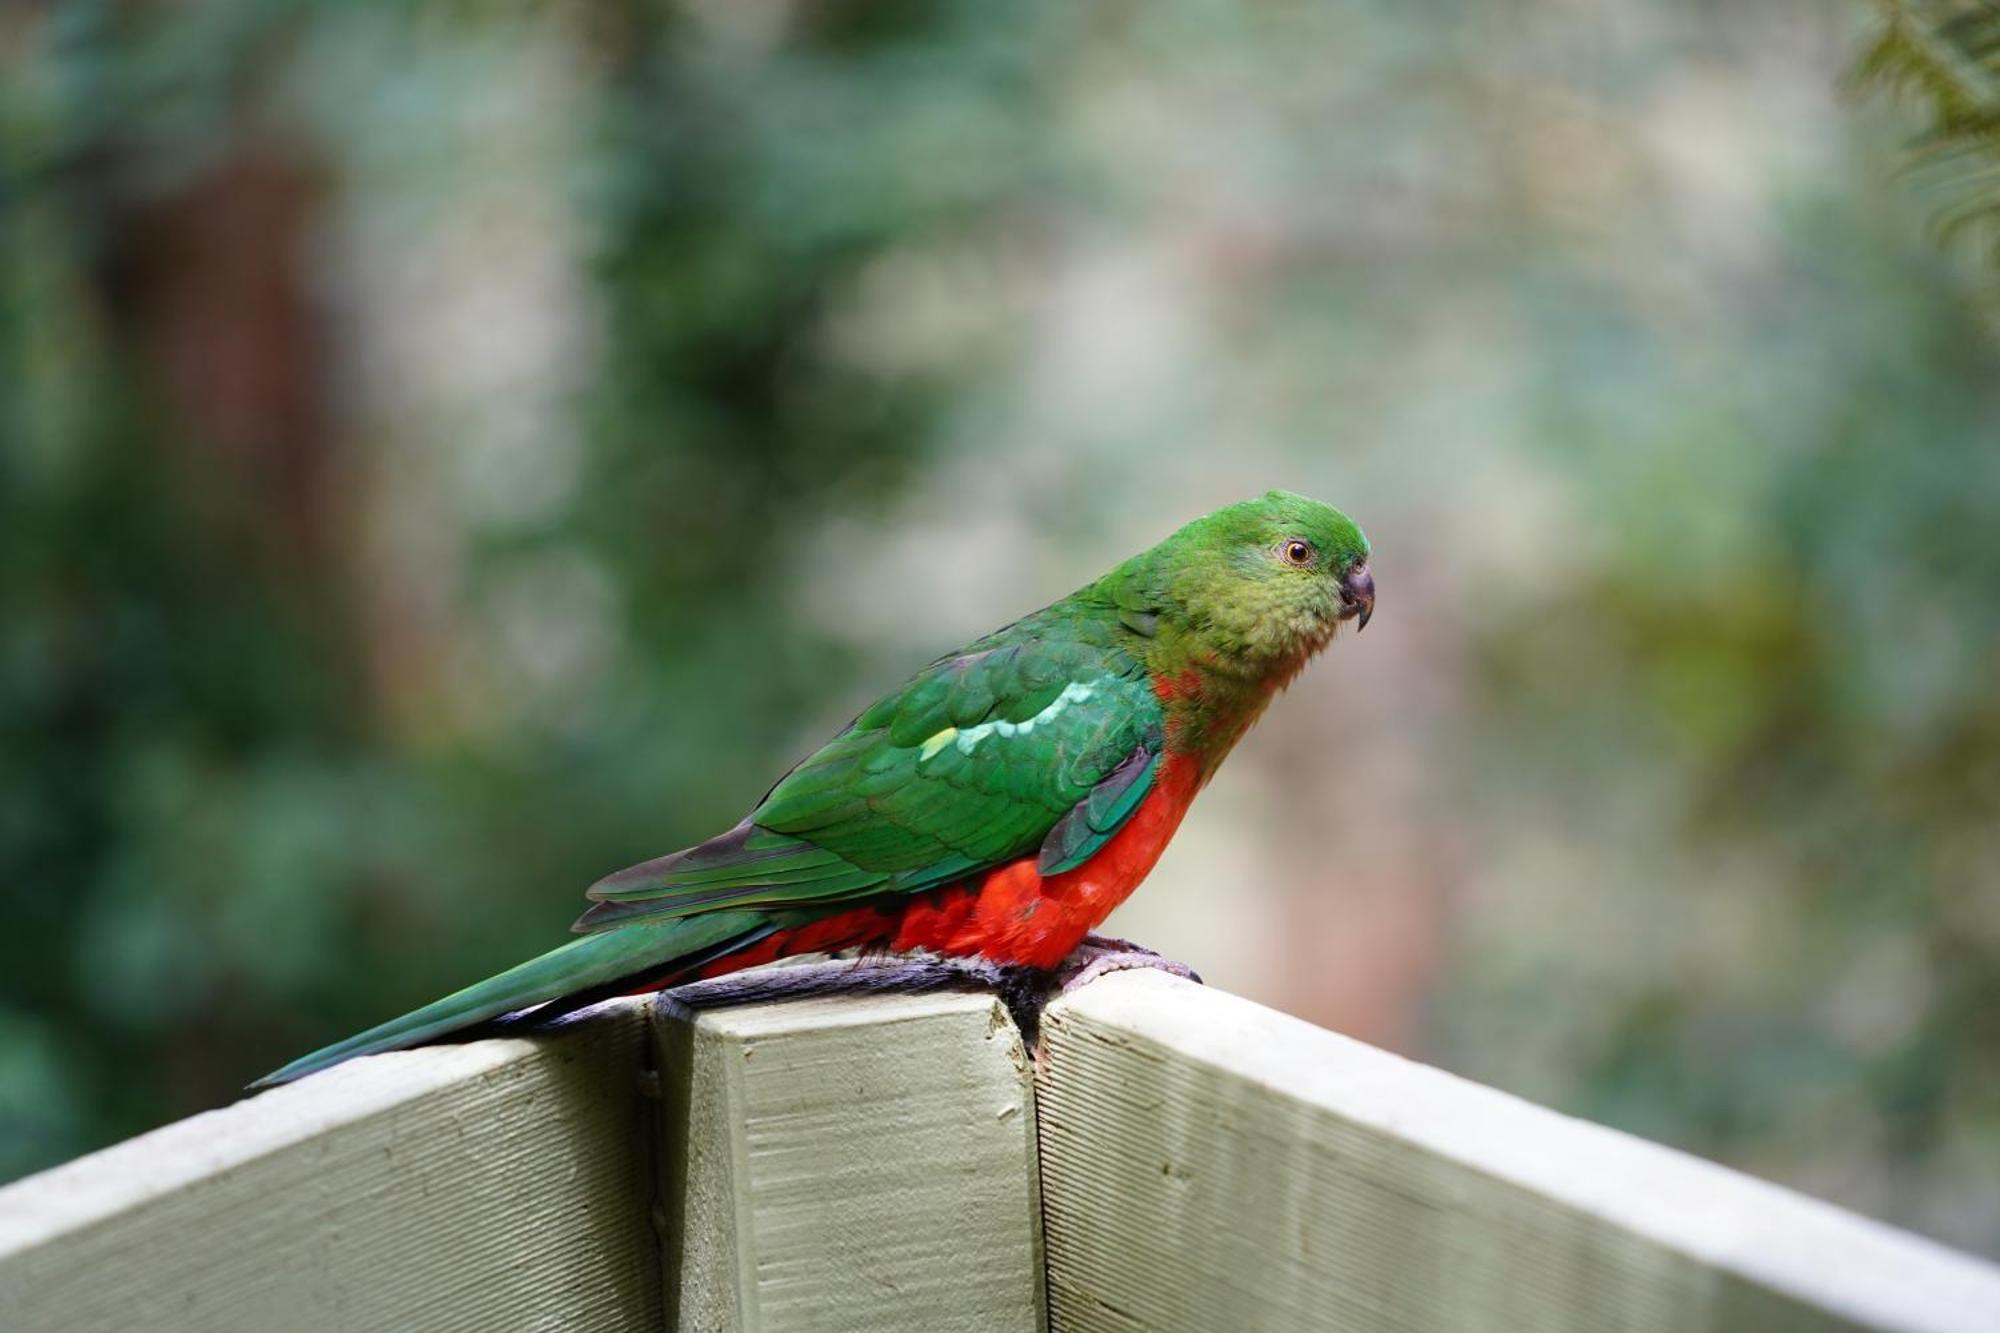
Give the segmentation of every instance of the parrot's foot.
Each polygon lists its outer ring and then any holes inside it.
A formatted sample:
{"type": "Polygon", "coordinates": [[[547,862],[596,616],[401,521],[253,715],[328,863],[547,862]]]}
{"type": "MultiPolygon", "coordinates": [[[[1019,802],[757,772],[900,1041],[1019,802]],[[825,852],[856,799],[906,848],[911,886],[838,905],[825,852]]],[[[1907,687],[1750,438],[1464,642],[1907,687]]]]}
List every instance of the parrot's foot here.
{"type": "Polygon", "coordinates": [[[1058,993],[1068,994],[1111,972],[1145,968],[1159,970],[1198,984],[1203,980],[1189,965],[1166,958],[1156,952],[1122,939],[1091,935],[1073,952],[1056,973],[1058,993]]]}
{"type": "Polygon", "coordinates": [[[1189,967],[1124,940],[1090,936],[1052,972],[997,964],[978,958],[943,957],[927,954],[839,959],[753,968],[660,991],[657,1002],[663,1011],[683,1017],[702,1009],[829,995],[924,993],[970,985],[993,992],[1005,1005],[1026,1042],[1032,1046],[1038,1034],[1042,1010],[1050,1000],[1073,991],[1110,972],[1140,968],[1156,969],[1199,983],[1201,978],[1189,967]]]}

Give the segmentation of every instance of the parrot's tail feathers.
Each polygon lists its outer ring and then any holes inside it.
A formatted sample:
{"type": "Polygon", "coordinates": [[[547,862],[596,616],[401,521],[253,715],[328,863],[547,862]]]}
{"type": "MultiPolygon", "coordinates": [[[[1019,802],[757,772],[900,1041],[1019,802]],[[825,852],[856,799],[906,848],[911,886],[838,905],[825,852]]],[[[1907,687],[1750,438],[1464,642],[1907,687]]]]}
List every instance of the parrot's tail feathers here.
{"type": "Polygon", "coordinates": [[[891,875],[887,871],[867,869],[804,839],[766,829],[746,821],[726,833],[694,847],[629,867],[602,879],[585,891],[592,904],[572,927],[579,932],[597,932],[647,920],[803,902],[851,899],[890,888],[891,875]]]}
{"type": "Polygon", "coordinates": [[[728,936],[708,948],[553,999],[521,1015],[521,1022],[538,1027],[611,999],[661,989],[694,979],[708,966],[751,947],[777,932],[779,927],[767,921],[750,929],[728,936]]]}
{"type": "Polygon", "coordinates": [[[766,937],[775,927],[758,915],[745,912],[715,912],[692,918],[648,921],[579,938],[488,979],[294,1061],[250,1085],[253,1090],[283,1084],[353,1058],[418,1045],[505,1015],[533,1008],[537,1019],[566,1013],[610,997],[643,989],[648,983],[664,984],[766,937]]]}

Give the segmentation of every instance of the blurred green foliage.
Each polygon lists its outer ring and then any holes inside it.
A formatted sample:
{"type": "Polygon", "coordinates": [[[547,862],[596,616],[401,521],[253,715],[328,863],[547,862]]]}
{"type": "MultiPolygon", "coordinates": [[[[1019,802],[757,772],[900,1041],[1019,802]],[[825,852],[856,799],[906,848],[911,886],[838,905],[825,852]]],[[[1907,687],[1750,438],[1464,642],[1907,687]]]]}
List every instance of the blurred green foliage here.
{"type": "MultiPolygon", "coordinates": [[[[789,624],[773,592],[795,569],[794,514],[834,491],[850,511],[889,495],[916,450],[931,386],[855,377],[809,344],[814,305],[888,233],[961,213],[986,184],[906,167],[895,68],[859,69],[883,15],[826,6],[772,83],[838,67],[811,105],[687,56],[671,15],[605,6],[604,101],[568,188],[591,196],[608,354],[574,411],[590,442],[572,490],[536,522],[465,534],[474,599],[524,577],[534,596],[591,597],[607,582],[622,653],[543,715],[510,715],[478,727],[441,724],[424,682],[374,679],[354,583],[367,575],[339,532],[343,460],[316,404],[246,428],[171,402],[174,283],[188,264],[234,280],[227,256],[190,254],[183,234],[253,193],[270,143],[319,174],[345,166],[300,85],[358,59],[414,63],[375,82],[421,122],[428,82],[450,77],[454,58],[507,66],[479,43],[533,41],[537,9],[265,4],[177,10],[73,4],[17,20],[8,89],[4,403],[0,825],[0,1174],[16,1174],[227,1096],[249,1073],[562,931],[578,873],[703,837],[787,760],[801,718],[844,680],[840,650],[789,624]],[[872,179],[811,214],[789,199],[803,167],[872,179]],[[804,116],[837,116],[858,133],[802,158],[804,116]]],[[[952,63],[901,79],[905,101],[948,79],[976,124],[979,90],[1019,77],[988,40],[936,40],[952,63]]],[[[251,309],[226,339],[303,338],[298,311],[251,309]]],[[[249,230],[245,244],[305,245],[311,238],[249,230]]],[[[241,374],[284,376],[248,353],[241,374]]]]}
{"type": "MultiPolygon", "coordinates": [[[[1529,601],[1481,636],[1483,782],[1509,767],[1534,779],[1513,793],[1467,792],[1505,821],[1547,827],[1552,789],[1567,813],[1561,837],[1595,845],[1596,880],[1546,846],[1510,873],[1557,877],[1528,891],[1531,911],[1476,927],[1446,1020],[1473,1070],[1647,1134],[1759,1159],[1767,1171],[1991,1245],[1990,1182],[2000,1164],[2000,888],[2000,559],[1990,518],[2000,507],[2000,398],[1978,318],[1895,320],[1878,313],[1840,339],[1832,390],[1801,411],[1661,423],[1637,468],[1595,484],[1603,562],[1544,601],[1529,601]],[[1623,881],[1678,866],[1680,911],[1632,910],[1623,881]],[[1536,922],[1571,912],[1596,945],[1587,955],[1538,935],[1536,922]],[[1736,496],[1719,527],[1717,488],[1736,496]]],[[[1825,306],[1801,305],[1759,331],[1776,348],[1811,341],[1800,321],[1839,319],[1851,284],[1876,260],[1846,250],[1825,306]]]]}
{"type": "Polygon", "coordinates": [[[195,7],[83,2],[12,7],[0,24],[0,1176],[33,1169],[233,1095],[245,1078],[558,939],[590,878],[725,827],[799,751],[899,673],[1075,582],[1192,513],[1275,483],[1321,494],[1361,516],[1380,552],[1383,615],[1299,686],[1217,785],[1146,893],[1149,942],[1190,955],[1213,979],[1565,1108],[1717,1156],[1975,1247],[2000,1240],[2000,351],[1963,272],[1929,254],[1918,222],[1932,201],[1890,179],[1909,128],[1834,98],[1864,38],[1811,0],[1466,6],[740,2],[445,5],[243,1],[195,7]],[[1333,992],[1358,954],[1409,964],[1333,992]]]}

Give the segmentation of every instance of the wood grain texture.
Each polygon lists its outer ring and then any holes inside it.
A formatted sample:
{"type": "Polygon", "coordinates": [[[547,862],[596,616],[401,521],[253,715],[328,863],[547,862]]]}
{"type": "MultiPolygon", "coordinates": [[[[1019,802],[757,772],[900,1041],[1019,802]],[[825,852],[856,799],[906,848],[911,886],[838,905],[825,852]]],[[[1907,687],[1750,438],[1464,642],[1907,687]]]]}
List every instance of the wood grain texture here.
{"type": "Polygon", "coordinates": [[[668,1304],[681,1330],[846,1330],[996,1333],[1042,1327],[1043,1299],[1032,1080],[1019,1035],[1000,1004],[985,994],[817,998],[684,1015],[663,1007],[658,1025],[663,1086],[662,1235],[668,1304]]]}
{"type": "Polygon", "coordinates": [[[635,1000],[597,1010],[551,1038],[482,1041],[364,1058],[221,1110],[197,1116],[0,1190],[0,1324],[10,1333],[171,1330],[207,1333],[457,1329],[655,1330],[661,1326],[657,1254],[647,1222],[653,1176],[647,1139],[651,1109],[636,1087],[645,1040],[644,1004],[635,1000]]]}
{"type": "Polygon", "coordinates": [[[1051,1006],[1045,1016],[1038,1094],[1052,1325],[1058,1330],[1577,1330],[1754,1330],[1891,1329],[1938,1333],[1987,1333],[2000,1328],[2000,1270],[1934,1244],[1672,1150],[1574,1119],[1387,1054],[1239,999],[1153,972],[1114,974],[1051,1006]]]}

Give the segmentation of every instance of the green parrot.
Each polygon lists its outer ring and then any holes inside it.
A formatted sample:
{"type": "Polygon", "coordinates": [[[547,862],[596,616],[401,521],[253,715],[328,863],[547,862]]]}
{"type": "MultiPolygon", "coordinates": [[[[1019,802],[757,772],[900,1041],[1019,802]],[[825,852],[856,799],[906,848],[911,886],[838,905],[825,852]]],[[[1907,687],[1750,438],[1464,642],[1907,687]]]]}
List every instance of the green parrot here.
{"type": "Polygon", "coordinates": [[[1273,698],[1348,620],[1365,628],[1375,603],[1368,540],[1345,514],[1299,495],[1275,490],[1200,518],[1072,594],[933,662],[787,773],[737,826],[701,844],[610,874],[586,891],[591,904],[573,926],[580,938],[405,1015],[294,1061],[252,1086],[281,1084],[356,1056],[403,1048],[525,1010],[536,1022],[611,996],[675,986],[800,953],[857,949],[970,964],[982,975],[1045,976],[1062,967],[1151,870],[1200,789],[1273,698]]]}

